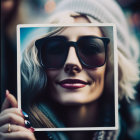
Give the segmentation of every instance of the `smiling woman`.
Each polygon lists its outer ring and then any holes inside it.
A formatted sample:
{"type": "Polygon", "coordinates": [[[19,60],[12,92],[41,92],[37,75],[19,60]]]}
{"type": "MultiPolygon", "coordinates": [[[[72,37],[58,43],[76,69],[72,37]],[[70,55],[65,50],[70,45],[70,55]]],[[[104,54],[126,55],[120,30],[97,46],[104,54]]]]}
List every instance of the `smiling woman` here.
{"type": "MultiPolygon", "coordinates": [[[[60,128],[93,127],[115,127],[115,110],[114,103],[115,105],[114,74],[114,64],[113,27],[111,26],[88,26],[88,24],[84,26],[69,26],[48,27],[50,31],[47,35],[40,38],[34,41],[29,47],[25,48],[23,55],[23,59],[21,65],[22,83],[22,89],[21,93],[22,97],[22,109],[28,112],[31,122],[35,128],[40,128],[53,127],[60,128]],[[110,38],[107,36],[105,30],[110,30],[112,38],[110,38]],[[112,80],[111,84],[107,84],[109,80],[112,80]]],[[[89,23],[86,17],[80,16],[73,17],[74,23],[78,23],[82,21],[84,23],[89,23]]]]}
{"type": "MultiPolygon", "coordinates": [[[[104,85],[104,80],[105,66],[106,68],[105,61],[105,48],[106,46],[103,45],[107,43],[103,42],[109,39],[105,38],[107,39],[103,41],[102,39],[98,37],[102,37],[102,33],[98,27],[69,27],[65,29],[59,34],[61,36],[56,36],[58,40],[62,40],[57,46],[60,52],[60,47],[64,47],[61,49],[60,56],[62,57],[64,49],[66,49],[66,56],[64,56],[64,60],[62,59],[60,60],[64,63],[61,65],[61,69],[47,69],[46,72],[48,76],[48,83],[52,90],[49,92],[52,97],[59,102],[65,104],[74,103],[78,104],[79,103],[87,103],[96,100],[102,93],[104,85]],[[68,38],[62,38],[60,37],[65,37],[64,36],[68,38]],[[75,48],[73,47],[76,46],[75,48]]],[[[56,56],[57,63],[58,65],[58,53],[57,56],[53,55],[53,60],[56,56]]],[[[49,59],[52,59],[48,57],[48,61],[52,61],[49,59]]],[[[52,40],[54,42],[55,40],[56,39],[52,40]]]]}

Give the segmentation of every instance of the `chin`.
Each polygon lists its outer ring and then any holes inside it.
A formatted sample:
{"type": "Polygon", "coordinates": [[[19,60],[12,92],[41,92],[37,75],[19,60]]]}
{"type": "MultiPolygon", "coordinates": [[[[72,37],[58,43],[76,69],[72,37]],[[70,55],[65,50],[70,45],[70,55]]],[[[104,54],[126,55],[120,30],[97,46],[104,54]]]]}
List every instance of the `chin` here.
{"type": "Polygon", "coordinates": [[[61,99],[59,98],[58,100],[58,97],[56,101],[61,104],[64,105],[79,105],[86,104],[96,101],[96,99],[91,99],[93,100],[89,99],[84,99],[86,98],[82,99],[77,99],[73,98],[73,100],[71,99],[72,100],[68,99],[64,98],[66,99],[61,99]]]}
{"type": "Polygon", "coordinates": [[[59,91],[52,92],[56,94],[54,95],[53,93],[52,98],[52,99],[59,103],[59,104],[68,105],[85,104],[89,103],[94,102],[102,95],[102,92],[96,89],[94,89],[94,93],[92,90],[92,93],[89,89],[85,88],[83,89],[85,90],[78,89],[80,90],[71,90],[73,91],[69,90],[70,91],[66,90],[67,91],[62,90],[58,92],[59,91]]]}

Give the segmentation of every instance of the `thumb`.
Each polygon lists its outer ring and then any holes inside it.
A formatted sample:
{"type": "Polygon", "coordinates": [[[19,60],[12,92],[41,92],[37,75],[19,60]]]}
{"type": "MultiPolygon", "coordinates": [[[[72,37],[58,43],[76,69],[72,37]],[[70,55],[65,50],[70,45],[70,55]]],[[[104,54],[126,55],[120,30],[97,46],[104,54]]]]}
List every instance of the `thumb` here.
{"type": "Polygon", "coordinates": [[[14,107],[17,108],[18,106],[18,104],[16,98],[11,94],[10,93],[7,89],[6,92],[6,99],[5,99],[3,104],[2,105],[1,111],[2,110],[6,109],[10,107],[14,107]]]}

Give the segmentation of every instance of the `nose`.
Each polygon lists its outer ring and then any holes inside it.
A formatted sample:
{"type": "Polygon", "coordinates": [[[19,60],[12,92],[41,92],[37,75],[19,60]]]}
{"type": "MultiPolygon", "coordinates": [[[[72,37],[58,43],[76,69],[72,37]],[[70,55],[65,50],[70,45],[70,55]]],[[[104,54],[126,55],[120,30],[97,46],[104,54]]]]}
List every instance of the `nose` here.
{"type": "Polygon", "coordinates": [[[68,55],[66,61],[64,65],[64,71],[69,74],[74,74],[78,73],[82,70],[82,66],[78,58],[74,47],[70,47],[69,50],[68,55]]]}

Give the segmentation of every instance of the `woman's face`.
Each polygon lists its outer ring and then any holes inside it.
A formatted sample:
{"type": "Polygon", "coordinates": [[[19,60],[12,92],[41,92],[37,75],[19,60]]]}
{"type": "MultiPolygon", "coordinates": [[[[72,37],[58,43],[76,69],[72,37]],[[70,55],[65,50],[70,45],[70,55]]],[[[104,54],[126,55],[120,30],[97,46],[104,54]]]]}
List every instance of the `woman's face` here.
{"type": "MultiPolygon", "coordinates": [[[[47,70],[48,82],[49,93],[47,92],[52,98],[53,99],[58,102],[64,104],[69,104],[88,103],[97,100],[101,95],[103,91],[104,85],[104,78],[106,65],[92,69],[88,69],[83,67],[79,61],[79,60],[76,54],[75,48],[73,46],[69,48],[69,50],[68,55],[64,65],[61,69],[49,70],[47,70]],[[63,83],[61,84],[58,83],[63,83]]],[[[60,33],[59,34],[59,35],[66,36],[69,40],[70,41],[77,41],[80,36],[94,35],[95,36],[102,37],[102,35],[101,30],[97,27],[68,27],[60,33]]],[[[86,19],[82,17],[77,17],[79,18],[75,18],[75,22],[78,23],[89,23],[86,19]]]]}

